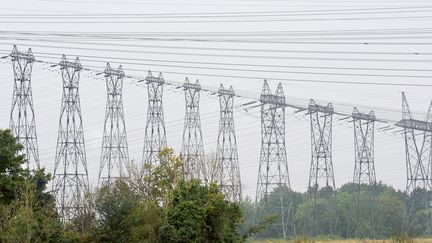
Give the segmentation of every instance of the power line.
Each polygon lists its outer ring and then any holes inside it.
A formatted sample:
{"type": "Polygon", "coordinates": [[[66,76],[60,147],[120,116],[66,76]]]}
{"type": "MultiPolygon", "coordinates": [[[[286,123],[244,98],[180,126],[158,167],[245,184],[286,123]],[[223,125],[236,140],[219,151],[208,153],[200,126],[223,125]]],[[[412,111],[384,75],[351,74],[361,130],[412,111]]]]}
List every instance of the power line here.
{"type": "Polygon", "coordinates": [[[385,7],[363,8],[354,8],[332,9],[323,9],[301,10],[287,10],[279,11],[281,10],[271,11],[250,11],[216,12],[200,12],[178,13],[174,12],[168,13],[90,13],[50,14],[3,14],[0,18],[4,17],[13,16],[18,16],[22,17],[31,16],[46,16],[50,17],[75,16],[169,16],[173,15],[177,16],[210,15],[233,15],[256,14],[283,13],[294,13],[301,12],[299,13],[310,12],[330,12],[353,11],[365,11],[388,10],[397,10],[416,9],[420,9],[431,8],[432,6],[427,5],[425,6],[414,6],[392,7],[385,7]]]}
{"type": "MultiPolygon", "coordinates": [[[[220,39],[188,38],[170,37],[172,38],[149,37],[135,39],[133,40],[148,41],[153,41],[176,42],[183,42],[222,43],[255,43],[260,44],[264,43],[269,44],[309,44],[313,45],[317,44],[322,45],[432,45],[432,42],[382,42],[360,41],[351,42],[333,41],[316,41],[284,40],[280,40],[276,41],[272,39],[268,40],[264,39],[261,40],[257,39],[220,39]]],[[[8,37],[0,39],[8,40],[8,39],[16,41],[16,40],[27,41],[47,41],[47,39],[23,38],[17,38],[8,37]]],[[[103,41],[103,39],[99,39],[97,44],[101,45],[100,41],[103,41]]],[[[74,41],[73,43],[78,44],[79,42],[74,41]]],[[[86,44],[91,44],[90,42],[86,44]]],[[[106,45],[108,43],[103,43],[106,45]]]]}
{"type": "MultiPolygon", "coordinates": [[[[386,74],[360,74],[346,73],[324,72],[300,71],[271,70],[250,69],[234,68],[230,68],[210,67],[177,65],[157,64],[151,63],[149,64],[141,63],[147,59],[124,58],[114,57],[105,57],[86,55],[80,55],[80,57],[87,57],[108,60],[136,60],[140,61],[140,63],[127,63],[123,62],[124,64],[143,65],[148,65],[162,67],[167,67],[195,69],[219,70],[224,71],[235,71],[252,72],[275,73],[298,74],[328,75],[345,76],[355,76],[378,77],[396,77],[400,78],[404,77],[409,78],[432,78],[432,76],[424,75],[408,75],[386,74]]],[[[53,55],[57,56],[57,54],[48,53],[42,52],[37,52],[38,54],[53,55]]],[[[83,60],[90,61],[103,62],[98,60],[92,59],[84,59],[83,60]]],[[[128,70],[133,71],[142,71],[138,69],[128,68],[128,70]]],[[[52,58],[52,57],[47,56],[37,55],[41,57],[52,58]]],[[[299,68],[303,68],[308,66],[299,66],[299,68]]],[[[220,64],[223,65],[223,63],[220,64]]]]}

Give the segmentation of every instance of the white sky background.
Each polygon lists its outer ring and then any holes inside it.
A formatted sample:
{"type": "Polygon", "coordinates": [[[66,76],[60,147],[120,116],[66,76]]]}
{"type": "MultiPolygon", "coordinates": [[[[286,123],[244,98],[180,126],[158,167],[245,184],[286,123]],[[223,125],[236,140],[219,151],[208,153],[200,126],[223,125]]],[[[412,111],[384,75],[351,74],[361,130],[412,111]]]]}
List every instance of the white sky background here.
{"type": "MultiPolygon", "coordinates": [[[[392,86],[301,82],[292,80],[327,80],[353,82],[431,84],[432,4],[427,1],[381,1],[247,0],[185,0],[137,1],[93,0],[87,1],[69,0],[2,1],[0,9],[0,56],[8,55],[14,42],[22,52],[31,47],[36,58],[46,61],[59,62],[63,53],[71,59],[81,55],[82,66],[103,71],[107,60],[115,67],[122,63],[126,73],[144,78],[149,70],[162,71],[166,80],[182,83],[187,75],[190,80],[198,79],[204,87],[217,90],[219,84],[232,85],[238,94],[259,98],[263,77],[268,79],[274,91],[278,82],[282,82],[288,102],[303,106],[308,105],[308,99],[313,98],[322,103],[333,102],[337,111],[350,113],[354,105],[366,112],[373,108],[380,119],[398,120],[401,116],[401,91],[406,91],[410,107],[418,119],[423,119],[431,98],[432,87],[392,86]],[[53,33],[74,33],[79,32],[94,34],[114,33],[116,39],[52,36],[53,33]],[[260,17],[237,16],[252,12],[260,12],[260,17]],[[342,68],[373,68],[394,70],[355,70],[342,68]],[[214,50],[210,48],[231,49],[250,49],[255,51],[214,50]],[[205,64],[207,61],[236,65],[205,64]],[[112,14],[107,18],[100,18],[100,14],[112,14]],[[417,71],[398,71],[398,69],[416,69],[417,71]],[[204,48],[196,51],[187,47],[204,48]],[[173,14],[185,15],[175,19],[173,14]],[[322,70],[316,67],[336,68],[322,70]],[[42,37],[41,32],[51,32],[42,37]],[[320,42],[311,45],[304,42],[320,42]],[[134,19],[130,14],[138,14],[134,19]],[[248,69],[243,71],[231,69],[248,69]]],[[[34,63],[32,81],[41,164],[49,171],[53,171],[61,96],[61,77],[58,72],[49,71],[46,64],[34,63]]],[[[94,73],[83,72],[80,83],[81,106],[83,114],[89,176],[92,185],[96,185],[103,128],[106,95],[105,82],[100,75],[95,79],[94,73]]],[[[254,198],[260,151],[260,132],[259,107],[247,112],[235,110],[235,122],[242,181],[244,194],[254,198]]],[[[287,108],[286,139],[291,185],[294,189],[304,191],[307,187],[310,162],[310,123],[303,113],[294,113],[295,109],[287,108]]],[[[375,159],[377,179],[402,189],[406,180],[403,136],[375,131],[375,159]]],[[[147,108],[147,90],[134,84],[136,80],[127,79],[124,86],[124,103],[130,155],[133,160],[141,161],[147,108]]],[[[333,160],[336,184],[340,185],[352,180],[354,162],[353,133],[351,124],[340,120],[335,115],[333,130],[333,160]]],[[[168,144],[179,152],[181,147],[184,112],[184,91],[165,87],[164,108],[168,144]]],[[[201,118],[206,154],[216,149],[219,115],[218,97],[202,93],[201,98],[201,118]]],[[[8,128],[13,82],[12,68],[8,59],[0,61],[0,127],[8,128]]],[[[238,106],[251,100],[238,98],[235,102],[238,106]]]]}

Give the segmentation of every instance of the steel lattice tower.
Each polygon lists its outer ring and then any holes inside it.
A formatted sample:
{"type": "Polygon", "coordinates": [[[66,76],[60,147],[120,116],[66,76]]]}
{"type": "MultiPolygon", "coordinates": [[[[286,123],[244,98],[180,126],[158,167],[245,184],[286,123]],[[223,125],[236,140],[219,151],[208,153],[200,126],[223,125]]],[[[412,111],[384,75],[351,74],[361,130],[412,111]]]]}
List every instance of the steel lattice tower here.
{"type": "Polygon", "coordinates": [[[312,231],[316,230],[315,224],[317,210],[316,208],[317,196],[318,198],[320,189],[326,188],[330,190],[335,199],[335,183],[332,160],[332,119],[334,111],[333,106],[330,104],[323,106],[316,104],[314,100],[311,100],[308,109],[308,114],[310,115],[311,131],[311,161],[309,182],[308,191],[308,197],[313,203],[313,210],[308,223],[312,231]]]}
{"type": "Polygon", "coordinates": [[[143,154],[143,165],[147,163],[153,165],[159,165],[160,158],[159,157],[159,152],[167,146],[166,132],[164,118],[163,108],[162,104],[163,90],[163,86],[165,82],[160,72],[158,77],[154,77],[150,71],[149,71],[147,76],[145,80],[147,85],[148,97],[148,103],[147,120],[145,132],[145,136],[143,154]]]}
{"type": "Polygon", "coordinates": [[[201,87],[198,80],[194,83],[189,82],[187,77],[183,86],[185,93],[185,98],[186,106],[184,126],[182,148],[181,153],[184,160],[184,177],[187,179],[197,179],[204,180],[206,176],[204,157],[204,151],[199,108],[200,93],[201,87]]]}
{"type": "Polygon", "coordinates": [[[241,183],[239,165],[237,147],[235,132],[233,111],[235,94],[231,85],[229,89],[225,89],[221,83],[219,90],[218,90],[220,106],[220,120],[217,146],[216,161],[221,166],[220,177],[220,183],[222,191],[224,194],[230,201],[238,203],[241,201],[242,197],[241,183]]]}
{"type": "Polygon", "coordinates": [[[374,125],[376,120],[373,110],[369,114],[361,113],[355,107],[352,114],[354,129],[354,135],[355,163],[354,170],[353,183],[360,187],[363,183],[369,186],[376,186],[376,178],[374,162],[374,125]]]}
{"type": "MultiPolygon", "coordinates": [[[[432,187],[432,167],[431,163],[432,143],[432,103],[430,104],[426,118],[426,121],[423,121],[414,119],[410,111],[408,103],[404,93],[402,93],[402,119],[396,125],[404,129],[405,143],[407,176],[406,191],[409,196],[413,197],[412,199],[407,201],[407,212],[408,222],[404,222],[404,226],[409,230],[415,222],[413,219],[413,211],[415,208],[430,209],[432,201],[431,195],[432,187]]],[[[432,227],[432,220],[429,214],[426,219],[426,232],[431,233],[432,227]]]]}
{"type": "Polygon", "coordinates": [[[335,190],[335,184],[332,160],[332,118],[334,110],[331,104],[324,106],[317,105],[313,100],[311,100],[308,109],[308,114],[310,115],[311,129],[311,162],[309,184],[309,196],[314,200],[317,198],[317,193],[322,185],[329,187],[335,190]]]}
{"type": "Polygon", "coordinates": [[[290,189],[290,184],[287,159],[285,140],[285,98],[281,84],[280,82],[274,95],[272,93],[266,80],[264,83],[260,99],[261,103],[261,149],[256,196],[256,202],[257,208],[255,214],[255,223],[259,222],[263,218],[272,214],[276,214],[280,216],[279,221],[272,224],[271,229],[281,236],[286,238],[287,234],[295,232],[292,210],[292,202],[291,197],[288,198],[284,196],[290,189]],[[278,204],[276,208],[271,202],[278,204]]]}
{"type": "Polygon", "coordinates": [[[12,61],[14,76],[14,85],[10,118],[10,128],[19,141],[24,147],[24,152],[27,163],[27,169],[39,168],[39,156],[35,120],[31,82],[32,65],[35,59],[30,48],[26,53],[19,52],[15,44],[10,55],[12,61]]]}
{"type": "Polygon", "coordinates": [[[103,138],[99,174],[98,182],[99,186],[106,184],[110,184],[118,178],[127,177],[129,164],[128,148],[123,105],[122,97],[123,79],[125,75],[121,65],[117,70],[111,68],[110,64],[108,62],[104,72],[106,81],[107,93],[107,99],[105,117],[103,138]]]}
{"type": "Polygon", "coordinates": [[[56,196],[56,201],[59,213],[63,221],[71,219],[83,213],[85,208],[84,201],[84,195],[89,191],[87,164],[80,102],[79,93],[79,87],[80,71],[82,67],[78,58],[73,62],[67,61],[66,57],[64,54],[60,64],[59,62],[63,81],[63,90],[59,124],[53,183],[53,190],[56,196]]]}
{"type": "Polygon", "coordinates": [[[377,186],[374,161],[374,127],[376,118],[372,110],[368,114],[359,112],[357,108],[354,108],[352,114],[354,133],[354,143],[355,161],[353,181],[357,188],[354,194],[355,206],[351,211],[351,216],[352,216],[350,224],[354,224],[353,226],[360,223],[360,221],[363,215],[360,214],[361,200],[367,204],[367,216],[375,232],[377,229],[379,218],[379,212],[377,212],[377,186]],[[363,189],[371,195],[372,199],[361,199],[361,193],[363,189]]]}

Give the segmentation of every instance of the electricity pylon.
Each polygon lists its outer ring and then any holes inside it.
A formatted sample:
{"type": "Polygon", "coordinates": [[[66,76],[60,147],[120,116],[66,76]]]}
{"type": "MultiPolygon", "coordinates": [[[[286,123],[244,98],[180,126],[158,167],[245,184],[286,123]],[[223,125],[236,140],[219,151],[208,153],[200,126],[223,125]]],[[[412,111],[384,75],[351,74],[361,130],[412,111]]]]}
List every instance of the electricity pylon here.
{"type": "Polygon", "coordinates": [[[30,48],[26,53],[19,52],[15,44],[10,55],[12,61],[14,76],[14,84],[11,109],[10,118],[10,128],[15,137],[18,139],[19,143],[23,145],[25,158],[27,163],[27,169],[39,168],[40,165],[39,160],[39,156],[37,138],[35,119],[31,81],[32,66],[34,61],[36,61],[30,48]]]}
{"type": "MultiPolygon", "coordinates": [[[[357,188],[354,197],[355,200],[354,205],[355,207],[351,209],[351,221],[356,222],[357,224],[361,223],[361,220],[366,216],[374,231],[376,233],[379,222],[379,213],[377,207],[377,186],[374,159],[374,127],[376,119],[373,110],[368,113],[360,113],[356,107],[351,114],[354,130],[354,141],[355,163],[354,168],[353,183],[357,188]],[[360,208],[362,207],[366,207],[367,215],[360,214],[360,208]],[[362,200],[362,191],[367,197],[362,200]]],[[[354,230],[357,225],[352,225],[354,230]]]]}
{"type": "MultiPolygon", "coordinates": [[[[316,224],[317,215],[318,211],[317,206],[317,198],[331,196],[335,201],[335,183],[332,159],[332,119],[334,111],[333,106],[330,104],[323,106],[316,104],[314,100],[311,100],[308,109],[308,114],[310,115],[311,133],[311,161],[308,191],[308,196],[309,200],[312,200],[312,211],[306,220],[311,234],[315,234],[317,229],[316,224]]],[[[327,225],[329,225],[331,232],[335,226],[336,220],[328,219],[327,225]]]]}
{"type": "Polygon", "coordinates": [[[86,157],[84,136],[81,111],[79,93],[79,87],[80,71],[82,68],[78,57],[74,63],[67,60],[64,54],[60,63],[59,63],[61,71],[63,83],[63,90],[59,124],[53,183],[53,190],[55,194],[58,211],[63,221],[67,221],[84,213],[85,208],[84,197],[89,190],[87,164],[86,157]]]}
{"type": "Polygon", "coordinates": [[[160,161],[159,154],[161,150],[167,146],[166,132],[164,118],[163,108],[162,104],[163,90],[163,86],[165,82],[163,78],[161,72],[158,77],[154,77],[150,71],[149,71],[147,76],[145,80],[147,85],[148,97],[148,103],[147,120],[146,124],[144,145],[143,154],[143,165],[148,164],[155,166],[159,165],[160,161]]]}
{"type": "Polygon", "coordinates": [[[369,114],[361,113],[355,107],[352,115],[354,128],[355,160],[353,183],[360,187],[363,183],[369,186],[376,186],[376,178],[374,162],[374,126],[376,119],[373,111],[369,112],[369,114]]]}
{"type": "Polygon", "coordinates": [[[220,172],[220,177],[219,182],[221,186],[221,190],[228,199],[233,202],[239,203],[242,199],[242,195],[240,173],[236,138],[235,133],[233,109],[234,107],[234,98],[235,94],[231,85],[229,89],[225,89],[222,83],[218,91],[220,107],[220,119],[216,158],[217,164],[221,167],[220,172]]]}
{"type": "Polygon", "coordinates": [[[285,140],[285,98],[281,84],[280,82],[274,95],[272,93],[266,80],[264,83],[260,99],[261,103],[261,151],[256,196],[256,203],[257,207],[254,218],[255,224],[263,219],[273,214],[279,215],[278,220],[272,224],[269,230],[284,238],[289,234],[295,234],[295,227],[293,217],[292,200],[288,193],[291,191],[290,186],[285,140]]]}
{"type": "MultiPolygon", "coordinates": [[[[403,128],[404,132],[405,142],[406,164],[407,174],[406,192],[409,197],[406,204],[407,210],[407,217],[404,221],[403,229],[410,231],[415,222],[419,220],[414,213],[418,210],[422,209],[431,210],[432,200],[431,194],[432,192],[432,153],[431,147],[432,145],[432,101],[429,107],[425,121],[414,119],[410,111],[408,103],[404,92],[402,94],[402,119],[396,125],[403,128]]],[[[424,223],[426,232],[430,234],[432,229],[432,219],[430,214],[425,214],[424,223]]]]}
{"type": "Polygon", "coordinates": [[[125,75],[121,65],[117,70],[111,68],[110,64],[108,62],[104,72],[106,81],[107,93],[107,99],[105,117],[101,156],[99,172],[98,183],[100,187],[106,184],[109,185],[117,179],[126,177],[128,176],[129,162],[128,148],[124,112],[122,96],[123,80],[125,75]]]}
{"type": "Polygon", "coordinates": [[[199,100],[201,87],[198,80],[194,83],[189,82],[187,77],[183,86],[185,93],[185,97],[186,107],[184,125],[183,138],[181,154],[184,160],[184,175],[185,179],[197,179],[204,180],[206,176],[204,157],[204,151],[199,108],[199,100]]]}

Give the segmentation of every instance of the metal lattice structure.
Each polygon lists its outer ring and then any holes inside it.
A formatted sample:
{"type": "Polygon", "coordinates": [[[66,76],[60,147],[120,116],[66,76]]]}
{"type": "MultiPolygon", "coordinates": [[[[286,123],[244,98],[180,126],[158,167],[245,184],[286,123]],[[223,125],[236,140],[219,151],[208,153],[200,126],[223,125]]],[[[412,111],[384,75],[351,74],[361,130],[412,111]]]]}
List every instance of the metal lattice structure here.
{"type": "Polygon", "coordinates": [[[111,68],[110,64],[108,62],[104,72],[106,81],[107,93],[107,98],[103,137],[99,173],[98,182],[99,186],[106,184],[110,184],[118,178],[128,177],[129,160],[127,139],[123,104],[122,97],[123,79],[125,75],[121,65],[117,70],[111,68]]]}
{"type": "Polygon", "coordinates": [[[10,118],[10,128],[18,140],[20,144],[22,144],[24,148],[23,152],[27,162],[27,169],[39,168],[39,156],[37,138],[35,118],[33,102],[33,97],[31,85],[31,77],[33,62],[36,61],[30,48],[26,53],[19,52],[15,44],[10,55],[12,61],[14,77],[14,84],[11,109],[10,118]]]}
{"type": "Polygon", "coordinates": [[[53,185],[53,190],[55,194],[58,211],[63,221],[69,220],[84,213],[85,208],[84,199],[85,194],[88,193],[89,188],[86,155],[79,92],[80,71],[82,67],[78,58],[73,62],[67,61],[66,57],[64,54],[60,63],[59,63],[61,71],[63,83],[63,89],[58,134],[55,163],[53,185]]]}
{"type": "Polygon", "coordinates": [[[236,138],[235,133],[233,109],[234,105],[234,98],[235,94],[231,85],[229,89],[225,89],[222,83],[218,91],[220,107],[220,120],[217,147],[216,158],[217,164],[221,166],[219,183],[224,194],[230,201],[238,203],[242,200],[242,195],[240,173],[236,138]]]}
{"type": "Polygon", "coordinates": [[[366,113],[362,113],[355,107],[352,113],[352,118],[354,134],[354,144],[355,160],[353,182],[357,188],[354,194],[355,206],[351,211],[351,225],[355,229],[360,224],[362,219],[366,216],[374,231],[374,233],[377,229],[379,220],[379,212],[377,212],[377,186],[374,159],[374,130],[376,119],[373,111],[366,113]],[[360,215],[360,207],[367,207],[367,215],[360,215]],[[371,196],[364,199],[362,196],[362,191],[371,196]]]}
{"type": "Polygon", "coordinates": [[[355,107],[352,114],[354,129],[354,135],[355,163],[354,170],[353,183],[359,186],[363,184],[370,186],[376,186],[376,177],[374,161],[374,125],[376,120],[373,110],[369,114],[361,113],[355,107]]]}
{"type": "Polygon", "coordinates": [[[309,182],[309,196],[315,201],[319,190],[322,186],[331,188],[335,191],[335,184],[332,160],[332,119],[334,110],[331,104],[324,106],[318,105],[311,99],[308,109],[308,114],[310,115],[311,131],[311,162],[309,182]]]}
{"type": "Polygon", "coordinates": [[[158,165],[160,161],[159,154],[160,151],[167,146],[166,131],[165,126],[163,109],[162,102],[164,80],[161,73],[160,73],[158,77],[154,77],[150,71],[149,71],[147,76],[145,80],[147,85],[148,97],[148,103],[147,120],[146,124],[144,145],[143,154],[143,165],[147,163],[153,165],[158,165]]]}
{"type": "Polygon", "coordinates": [[[290,190],[290,184],[287,159],[285,140],[285,98],[281,84],[280,82],[274,95],[272,93],[266,80],[264,83],[260,99],[261,103],[261,149],[256,196],[256,202],[257,208],[255,214],[255,223],[270,215],[275,214],[280,216],[277,222],[273,223],[269,230],[273,231],[284,238],[290,233],[295,232],[292,210],[292,202],[291,197],[285,197],[286,193],[290,190]]]}
{"type": "MultiPolygon", "coordinates": [[[[407,175],[406,192],[412,198],[407,201],[407,212],[408,222],[404,222],[404,227],[409,230],[415,222],[415,216],[413,210],[416,208],[427,209],[431,210],[432,200],[431,196],[432,190],[432,107],[432,103],[430,104],[425,121],[414,119],[410,111],[408,103],[404,92],[402,94],[402,119],[396,125],[403,128],[405,140],[406,163],[407,175]]],[[[426,232],[431,232],[432,228],[432,220],[429,214],[426,219],[426,232]]]]}
{"type": "Polygon", "coordinates": [[[335,189],[336,191],[332,159],[332,120],[334,112],[332,104],[328,104],[327,106],[323,106],[316,104],[314,100],[311,100],[308,109],[308,114],[310,115],[311,133],[311,161],[308,191],[308,196],[309,200],[312,200],[313,207],[312,212],[308,219],[308,223],[312,234],[316,231],[315,223],[317,211],[316,205],[320,190],[330,191],[335,199],[335,189]]]}
{"type": "Polygon", "coordinates": [[[201,87],[198,80],[194,83],[189,82],[187,77],[183,86],[185,93],[185,97],[186,107],[184,125],[182,148],[181,153],[184,160],[184,177],[187,179],[198,179],[202,180],[206,179],[206,175],[204,157],[204,151],[202,134],[200,117],[199,106],[200,93],[201,87]]]}

